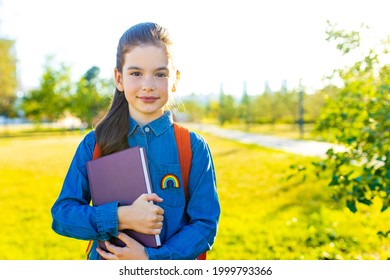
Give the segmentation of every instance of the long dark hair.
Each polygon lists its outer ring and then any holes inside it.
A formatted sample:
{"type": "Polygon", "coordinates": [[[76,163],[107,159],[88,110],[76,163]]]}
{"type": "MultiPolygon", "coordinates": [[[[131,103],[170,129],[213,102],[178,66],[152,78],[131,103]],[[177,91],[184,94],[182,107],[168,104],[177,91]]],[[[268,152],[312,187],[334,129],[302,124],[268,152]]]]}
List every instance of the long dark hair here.
{"type": "MultiPolygon", "coordinates": [[[[129,110],[128,103],[123,92],[119,91],[116,87],[109,111],[98,124],[95,130],[96,140],[99,145],[101,151],[101,155],[106,155],[128,148],[127,135],[129,128],[129,110]]],[[[167,29],[164,28],[155,23],[145,22],[147,23],[140,23],[131,27],[123,34],[118,43],[116,59],[116,68],[121,74],[123,66],[125,54],[129,52],[135,47],[141,45],[152,45],[162,47],[166,50],[168,56],[170,56],[170,47],[172,44],[167,29]]]]}

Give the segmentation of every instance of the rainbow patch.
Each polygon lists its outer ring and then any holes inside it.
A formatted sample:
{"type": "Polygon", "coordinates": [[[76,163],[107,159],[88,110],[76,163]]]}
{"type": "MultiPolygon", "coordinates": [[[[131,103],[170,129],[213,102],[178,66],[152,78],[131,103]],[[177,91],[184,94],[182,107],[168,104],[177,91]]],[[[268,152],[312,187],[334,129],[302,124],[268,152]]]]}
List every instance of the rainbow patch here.
{"type": "Polygon", "coordinates": [[[175,175],[171,174],[168,174],[164,176],[161,181],[161,188],[163,189],[172,188],[170,187],[179,188],[180,186],[179,181],[177,177],[175,175]]]}

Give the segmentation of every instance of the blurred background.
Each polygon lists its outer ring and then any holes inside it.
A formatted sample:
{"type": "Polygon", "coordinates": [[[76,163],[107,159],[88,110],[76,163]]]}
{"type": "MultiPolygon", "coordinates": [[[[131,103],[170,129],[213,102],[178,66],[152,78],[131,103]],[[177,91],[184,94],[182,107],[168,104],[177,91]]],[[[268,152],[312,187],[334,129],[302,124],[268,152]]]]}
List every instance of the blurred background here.
{"type": "Polygon", "coordinates": [[[0,208],[0,232],[4,239],[0,245],[0,259],[83,259],[87,242],[58,236],[51,229],[50,207],[58,195],[65,175],[78,143],[106,112],[114,90],[113,76],[117,43],[123,32],[136,23],[150,21],[161,24],[170,31],[175,47],[175,62],[181,73],[181,79],[174,97],[174,111],[177,119],[203,135],[209,143],[215,160],[222,211],[219,233],[209,257],[213,259],[386,259],[390,257],[388,234],[390,194],[390,70],[389,66],[390,18],[387,14],[389,3],[379,0],[335,1],[284,0],[266,1],[179,1],[173,0],[153,1],[0,0],[0,208]],[[261,144],[245,144],[215,135],[215,130],[220,129],[301,141],[302,155],[266,148],[261,144]],[[342,145],[342,151],[330,149],[321,156],[304,156],[309,141],[342,145]]]}

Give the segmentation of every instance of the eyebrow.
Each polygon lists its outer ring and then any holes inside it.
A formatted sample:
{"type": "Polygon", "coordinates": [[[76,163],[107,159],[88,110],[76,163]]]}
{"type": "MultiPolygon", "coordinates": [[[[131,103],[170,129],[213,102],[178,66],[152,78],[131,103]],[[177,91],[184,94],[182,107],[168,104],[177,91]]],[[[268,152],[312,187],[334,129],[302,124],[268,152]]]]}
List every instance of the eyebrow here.
{"type": "MultiPolygon", "coordinates": [[[[162,66],[157,68],[153,71],[159,71],[164,70],[169,72],[169,68],[165,66],[162,66]]],[[[131,66],[127,67],[127,70],[144,70],[140,67],[136,66],[131,66]]]]}

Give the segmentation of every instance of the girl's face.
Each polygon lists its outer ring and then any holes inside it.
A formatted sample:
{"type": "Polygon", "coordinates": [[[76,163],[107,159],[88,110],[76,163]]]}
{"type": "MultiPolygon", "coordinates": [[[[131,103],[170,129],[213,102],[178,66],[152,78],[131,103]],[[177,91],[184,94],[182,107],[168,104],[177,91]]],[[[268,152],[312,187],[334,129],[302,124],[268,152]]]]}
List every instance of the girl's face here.
{"type": "Polygon", "coordinates": [[[115,80],[117,88],[124,93],[129,105],[130,116],[135,120],[142,125],[146,124],[160,117],[164,112],[164,107],[168,101],[169,97],[169,92],[173,85],[175,74],[171,66],[170,60],[163,48],[158,47],[151,45],[136,46],[129,52],[125,54],[122,74],[115,68],[115,80]]]}

